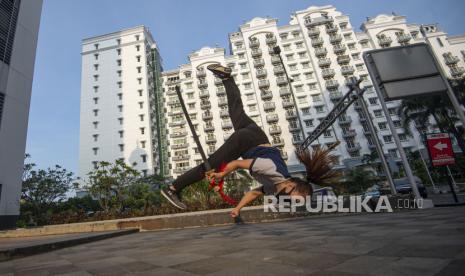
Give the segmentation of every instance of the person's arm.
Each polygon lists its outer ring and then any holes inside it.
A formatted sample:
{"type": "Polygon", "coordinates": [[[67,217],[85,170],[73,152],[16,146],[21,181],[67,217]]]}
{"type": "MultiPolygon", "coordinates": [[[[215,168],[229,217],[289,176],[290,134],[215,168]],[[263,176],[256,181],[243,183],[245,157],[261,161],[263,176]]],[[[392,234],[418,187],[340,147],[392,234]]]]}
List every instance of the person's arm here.
{"type": "Polygon", "coordinates": [[[243,160],[235,160],[228,163],[225,168],[223,172],[213,172],[208,174],[207,177],[209,180],[213,179],[217,180],[221,180],[222,179],[232,172],[238,169],[249,169],[251,164],[252,164],[253,159],[245,159],[243,160]]]}
{"type": "Polygon", "coordinates": [[[242,198],[236,207],[231,211],[231,215],[232,217],[236,217],[239,216],[240,210],[247,205],[259,197],[263,195],[263,192],[257,190],[253,190],[248,192],[242,197],[242,198]]]}

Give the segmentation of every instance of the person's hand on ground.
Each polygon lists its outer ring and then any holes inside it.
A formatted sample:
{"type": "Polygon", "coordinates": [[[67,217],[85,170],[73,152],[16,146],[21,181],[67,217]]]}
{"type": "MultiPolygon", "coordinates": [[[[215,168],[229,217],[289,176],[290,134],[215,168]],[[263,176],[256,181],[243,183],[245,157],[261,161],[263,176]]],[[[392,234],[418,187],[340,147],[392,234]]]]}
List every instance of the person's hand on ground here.
{"type": "Polygon", "coordinates": [[[230,214],[232,218],[235,218],[239,216],[240,214],[240,209],[234,208],[231,212],[230,214]]]}
{"type": "Polygon", "coordinates": [[[212,172],[207,174],[207,179],[210,181],[215,180],[215,182],[216,182],[220,181],[223,177],[223,173],[221,172],[212,172]]]}

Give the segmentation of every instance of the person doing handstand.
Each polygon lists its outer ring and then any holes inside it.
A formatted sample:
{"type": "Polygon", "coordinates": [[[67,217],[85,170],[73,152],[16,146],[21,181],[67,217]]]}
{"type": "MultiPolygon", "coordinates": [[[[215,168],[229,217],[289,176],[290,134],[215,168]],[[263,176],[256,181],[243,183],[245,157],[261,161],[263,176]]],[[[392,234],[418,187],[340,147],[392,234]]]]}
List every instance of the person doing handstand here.
{"type": "Polygon", "coordinates": [[[162,188],[161,193],[170,203],[180,209],[188,208],[181,200],[179,196],[183,189],[204,178],[220,180],[237,169],[248,169],[252,177],[259,182],[261,186],[246,193],[231,213],[232,218],[238,216],[242,208],[260,196],[267,195],[311,196],[313,190],[311,184],[299,178],[292,177],[289,173],[285,162],[282,158],[279,150],[271,145],[265,133],[251,118],[247,116],[243,108],[240,92],[231,75],[231,69],[217,64],[206,66],[214,75],[221,79],[225,88],[228,102],[228,109],[234,130],[230,138],[209,157],[208,161],[212,168],[219,168],[222,163],[227,163],[223,171],[207,173],[204,164],[200,164],[181,175],[166,187],[162,188]]]}

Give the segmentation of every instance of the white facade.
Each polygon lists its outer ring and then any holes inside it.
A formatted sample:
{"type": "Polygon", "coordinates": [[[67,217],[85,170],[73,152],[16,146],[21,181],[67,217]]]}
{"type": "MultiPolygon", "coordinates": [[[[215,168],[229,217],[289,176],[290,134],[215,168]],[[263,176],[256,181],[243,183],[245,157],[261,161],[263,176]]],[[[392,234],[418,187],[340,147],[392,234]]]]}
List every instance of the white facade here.
{"type": "MultiPolygon", "coordinates": [[[[369,88],[364,96],[368,104],[385,152],[397,160],[397,150],[371,83],[362,58],[362,53],[368,50],[411,43],[428,42],[432,47],[444,70],[449,77],[461,77],[464,72],[465,36],[448,37],[433,25],[422,26],[407,24],[404,16],[380,15],[363,23],[360,32],[356,32],[350,23],[349,18],[331,6],[311,7],[293,14],[289,25],[277,27],[277,19],[255,18],[240,27],[239,31],[229,35],[231,55],[226,56],[224,49],[206,47],[189,55],[189,64],[181,65],[179,69],[163,73],[163,86],[167,116],[170,159],[170,174],[174,177],[199,163],[201,159],[184,118],[174,91],[175,85],[180,85],[190,114],[200,136],[204,149],[209,153],[220,147],[233,130],[228,117],[224,88],[205,68],[210,63],[220,63],[231,67],[236,81],[241,91],[246,112],[262,127],[269,137],[272,144],[280,149],[291,171],[297,172],[301,169],[294,153],[295,145],[302,141],[302,134],[295,112],[299,112],[306,137],[328,113],[347,90],[345,83],[347,78],[354,76],[365,79],[361,85],[369,88]],[[280,46],[284,63],[291,78],[294,93],[297,103],[292,102],[287,80],[278,57],[273,54],[272,46],[280,46]]],[[[374,149],[372,137],[358,106],[353,104],[347,111],[313,146],[341,141],[334,153],[339,156],[339,164],[349,166],[360,161],[362,156],[374,149]]],[[[389,102],[388,107],[404,147],[408,150],[416,148],[418,143],[404,133],[397,115],[398,102],[389,102]]]]}
{"type": "Polygon", "coordinates": [[[14,226],[19,213],[21,190],[21,185],[25,152],[29,111],[36,50],[42,5],[42,0],[28,1],[8,0],[10,1],[2,1],[2,19],[0,24],[6,24],[1,28],[8,31],[6,37],[2,37],[0,44],[0,229],[14,226]]]}
{"type": "Polygon", "coordinates": [[[151,105],[153,90],[153,81],[149,64],[152,57],[152,49],[156,49],[156,45],[148,29],[144,25],[82,40],[82,47],[81,114],[80,124],[79,177],[84,180],[89,172],[93,170],[97,162],[102,161],[113,162],[117,159],[121,159],[145,175],[156,172],[158,159],[156,153],[156,129],[151,115],[151,105]]]}

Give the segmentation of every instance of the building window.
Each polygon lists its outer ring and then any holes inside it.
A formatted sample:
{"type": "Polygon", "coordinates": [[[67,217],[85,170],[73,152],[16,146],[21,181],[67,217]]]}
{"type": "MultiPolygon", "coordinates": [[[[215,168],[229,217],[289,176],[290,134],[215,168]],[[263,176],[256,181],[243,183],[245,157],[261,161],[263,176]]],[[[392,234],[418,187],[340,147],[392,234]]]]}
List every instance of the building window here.
{"type": "Polygon", "coordinates": [[[97,93],[98,91],[99,86],[94,86],[93,89],[94,87],[94,92],[97,93]]]}
{"type": "Polygon", "coordinates": [[[121,116],[119,119],[118,117],[119,124],[122,125],[123,123],[123,119],[121,116]]]}
{"type": "Polygon", "coordinates": [[[145,129],[146,128],[142,127],[140,129],[142,135],[145,134],[145,129]]]}
{"type": "Polygon", "coordinates": [[[93,100],[94,100],[94,104],[98,104],[99,97],[98,99],[98,97],[94,97],[93,100]]]}
{"type": "Polygon", "coordinates": [[[121,112],[123,111],[123,105],[118,105],[117,107],[120,113],[121,112]]]}
{"type": "Polygon", "coordinates": [[[122,96],[123,94],[122,93],[118,93],[117,95],[119,100],[122,100],[122,96]]]}
{"type": "Polygon", "coordinates": [[[383,139],[385,143],[392,143],[392,136],[390,135],[385,135],[387,136],[383,136],[383,139]]]}
{"type": "Polygon", "coordinates": [[[95,129],[99,128],[98,127],[98,121],[95,121],[93,122],[94,128],[95,129]]]}
{"type": "Polygon", "coordinates": [[[141,148],[145,148],[146,146],[146,141],[140,141],[141,145],[141,148]]]}
{"type": "Polygon", "coordinates": [[[121,59],[118,59],[117,61],[117,65],[120,66],[121,66],[121,59]]]}
{"type": "Polygon", "coordinates": [[[315,107],[317,113],[323,113],[324,111],[324,106],[319,106],[315,107]]]}
{"type": "Polygon", "coordinates": [[[121,152],[125,151],[124,150],[124,144],[120,144],[118,145],[121,152]]]}
{"type": "Polygon", "coordinates": [[[137,63],[138,62],[142,61],[141,60],[141,56],[139,55],[140,56],[136,56],[137,63]]]}
{"type": "Polygon", "coordinates": [[[135,35],[136,41],[139,41],[140,37],[140,35],[135,35]]]}
{"type": "Polygon", "coordinates": [[[374,112],[373,110],[375,117],[379,117],[377,118],[382,117],[382,111],[380,110],[374,110],[374,112]]]}
{"type": "Polygon", "coordinates": [[[138,78],[137,81],[138,79],[138,84],[142,84],[142,78],[138,78]]]}
{"type": "Polygon", "coordinates": [[[93,112],[94,112],[94,116],[98,116],[98,112],[99,110],[98,109],[94,109],[93,112]]]}
{"type": "Polygon", "coordinates": [[[147,155],[146,154],[142,154],[141,157],[143,163],[146,163],[147,159],[147,155]]]}
{"type": "Polygon", "coordinates": [[[304,122],[307,128],[308,127],[313,127],[313,119],[309,119],[311,120],[304,120],[304,122]]]}
{"type": "Polygon", "coordinates": [[[139,96],[142,96],[143,92],[143,91],[141,88],[139,91],[138,89],[139,96]]]}
{"type": "Polygon", "coordinates": [[[98,71],[99,64],[98,66],[98,64],[94,64],[94,70],[97,71],[98,71]]]}
{"type": "Polygon", "coordinates": [[[117,38],[119,39],[116,39],[118,45],[122,44],[121,43],[121,39],[117,38]]]}
{"type": "Polygon", "coordinates": [[[95,50],[98,50],[99,49],[99,45],[97,42],[95,45],[94,43],[95,50]]]}
{"type": "Polygon", "coordinates": [[[140,121],[144,121],[144,116],[145,115],[141,114],[138,116],[140,117],[140,121]]]}
{"type": "Polygon", "coordinates": [[[98,134],[93,134],[95,135],[92,135],[95,143],[96,141],[97,143],[99,135],[98,134]]]}
{"type": "Polygon", "coordinates": [[[308,62],[303,62],[305,63],[301,63],[303,68],[303,69],[307,69],[311,67],[310,66],[308,62]]]}
{"type": "Polygon", "coordinates": [[[98,81],[98,79],[99,75],[94,75],[93,78],[94,76],[94,81],[98,81]]]}
{"type": "Polygon", "coordinates": [[[140,51],[140,45],[136,45],[136,51],[140,51]]]}
{"type": "Polygon", "coordinates": [[[137,67],[137,72],[140,73],[141,73],[142,67],[138,66],[140,67],[137,67]]]}
{"type": "Polygon", "coordinates": [[[122,83],[123,82],[119,81],[117,83],[118,88],[122,88],[122,83]]]}
{"type": "Polygon", "coordinates": [[[355,53],[351,55],[354,60],[360,60],[360,54],[359,53],[355,53]]]}
{"type": "Polygon", "coordinates": [[[244,53],[240,53],[239,55],[238,53],[238,58],[241,59],[245,58],[245,57],[244,53]]]}
{"type": "Polygon", "coordinates": [[[378,122],[379,129],[382,130],[386,130],[387,128],[387,123],[385,122],[380,122],[379,124],[378,122]]]}
{"type": "Polygon", "coordinates": [[[123,130],[119,130],[118,133],[119,133],[119,137],[122,138],[124,137],[124,131],[123,130]]]}
{"type": "Polygon", "coordinates": [[[378,101],[378,99],[376,98],[369,98],[369,103],[372,105],[377,105],[378,101]]]}
{"type": "Polygon", "coordinates": [[[438,37],[437,40],[439,46],[442,47],[444,46],[442,41],[441,38],[438,37]]]}
{"type": "Polygon", "coordinates": [[[122,75],[122,70],[118,70],[117,73],[118,77],[121,77],[122,75]]]}
{"type": "Polygon", "coordinates": [[[306,107],[308,108],[303,108],[301,109],[303,114],[305,115],[309,115],[310,113],[310,108],[306,107]]]}
{"type": "Polygon", "coordinates": [[[121,55],[121,49],[116,49],[118,57],[119,56],[121,55]]]}

